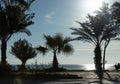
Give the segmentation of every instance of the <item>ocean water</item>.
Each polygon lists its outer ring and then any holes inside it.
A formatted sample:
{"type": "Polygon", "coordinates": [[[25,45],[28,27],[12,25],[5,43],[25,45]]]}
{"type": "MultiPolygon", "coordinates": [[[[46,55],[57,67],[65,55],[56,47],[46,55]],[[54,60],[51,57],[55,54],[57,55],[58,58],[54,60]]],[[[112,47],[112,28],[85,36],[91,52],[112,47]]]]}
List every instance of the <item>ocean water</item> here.
{"type": "MultiPolygon", "coordinates": [[[[75,64],[63,64],[58,66],[66,69],[69,70],[95,70],[95,68],[94,64],[83,64],[79,65],[75,64]]],[[[44,64],[40,65],[26,65],[26,68],[31,69],[43,69],[51,67],[51,65],[47,65],[44,64]]],[[[106,64],[105,67],[106,70],[115,70],[114,65],[112,64],[106,64]]],[[[18,68],[17,66],[19,65],[12,65],[12,69],[15,70],[19,69],[18,68]]]]}
{"type": "MultiPolygon", "coordinates": [[[[70,70],[95,70],[95,65],[93,64],[84,64],[80,65],[61,65],[62,67],[67,69],[70,70]]],[[[106,70],[115,70],[115,68],[113,64],[106,64],[105,67],[106,70]]]]}

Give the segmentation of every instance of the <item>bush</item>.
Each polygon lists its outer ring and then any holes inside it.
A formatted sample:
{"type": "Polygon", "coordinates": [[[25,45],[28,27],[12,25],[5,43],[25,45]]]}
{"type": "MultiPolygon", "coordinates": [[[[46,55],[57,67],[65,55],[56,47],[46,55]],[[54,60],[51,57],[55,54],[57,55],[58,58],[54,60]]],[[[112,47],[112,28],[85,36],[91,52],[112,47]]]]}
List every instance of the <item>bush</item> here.
{"type": "Polygon", "coordinates": [[[9,75],[11,71],[11,66],[8,64],[0,64],[0,75],[3,75],[1,76],[5,75],[9,75]]]}
{"type": "Polygon", "coordinates": [[[119,70],[120,68],[120,63],[116,64],[114,66],[116,70],[119,70]]]}
{"type": "Polygon", "coordinates": [[[47,69],[44,69],[44,71],[55,72],[66,71],[66,69],[62,68],[55,68],[51,67],[47,69]]]}

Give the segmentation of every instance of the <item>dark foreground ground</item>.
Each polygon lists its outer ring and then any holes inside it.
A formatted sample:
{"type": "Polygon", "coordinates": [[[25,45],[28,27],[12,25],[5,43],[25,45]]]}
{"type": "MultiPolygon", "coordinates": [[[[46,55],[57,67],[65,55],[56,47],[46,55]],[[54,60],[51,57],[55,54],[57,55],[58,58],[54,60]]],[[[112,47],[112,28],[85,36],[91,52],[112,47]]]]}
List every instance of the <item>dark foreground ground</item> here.
{"type": "MultiPolygon", "coordinates": [[[[0,84],[99,84],[99,80],[95,73],[93,71],[89,71],[85,72],[87,71],[83,71],[81,72],[60,72],[57,74],[70,74],[77,75],[81,78],[73,79],[72,78],[66,79],[68,78],[64,79],[50,78],[44,79],[40,78],[39,80],[39,78],[35,79],[34,77],[34,79],[28,78],[17,77],[11,78],[2,78],[1,76],[0,80],[0,84]]],[[[108,72],[109,75],[105,74],[104,73],[104,77],[102,81],[103,81],[103,84],[120,84],[120,72],[108,72]]]]}

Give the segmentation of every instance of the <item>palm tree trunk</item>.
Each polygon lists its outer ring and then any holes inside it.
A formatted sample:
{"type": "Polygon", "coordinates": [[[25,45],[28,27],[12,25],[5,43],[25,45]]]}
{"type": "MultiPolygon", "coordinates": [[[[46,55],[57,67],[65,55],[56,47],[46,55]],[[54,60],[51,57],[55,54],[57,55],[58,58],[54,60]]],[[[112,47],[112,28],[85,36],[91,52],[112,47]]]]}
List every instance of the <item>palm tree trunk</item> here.
{"type": "Polygon", "coordinates": [[[104,46],[103,58],[103,70],[105,70],[105,60],[106,48],[108,46],[104,46]]]}
{"type": "Polygon", "coordinates": [[[2,64],[6,64],[7,63],[6,58],[6,53],[7,47],[7,43],[4,37],[1,41],[2,42],[1,47],[1,62],[2,64]]]}
{"type": "Polygon", "coordinates": [[[105,59],[106,49],[108,45],[110,40],[106,41],[105,43],[103,55],[103,70],[105,70],[105,59]]]}
{"type": "Polygon", "coordinates": [[[56,55],[56,51],[54,51],[53,64],[54,65],[52,65],[54,69],[57,69],[58,67],[58,61],[56,55]]]}
{"type": "Polygon", "coordinates": [[[94,59],[95,63],[96,73],[98,75],[99,79],[102,79],[103,74],[102,70],[102,66],[101,59],[102,59],[101,52],[101,48],[99,44],[97,44],[95,49],[94,52],[95,56],[94,59]]]}
{"type": "Polygon", "coordinates": [[[25,67],[26,61],[22,61],[22,63],[20,69],[23,69],[21,70],[25,69],[25,67]]]}

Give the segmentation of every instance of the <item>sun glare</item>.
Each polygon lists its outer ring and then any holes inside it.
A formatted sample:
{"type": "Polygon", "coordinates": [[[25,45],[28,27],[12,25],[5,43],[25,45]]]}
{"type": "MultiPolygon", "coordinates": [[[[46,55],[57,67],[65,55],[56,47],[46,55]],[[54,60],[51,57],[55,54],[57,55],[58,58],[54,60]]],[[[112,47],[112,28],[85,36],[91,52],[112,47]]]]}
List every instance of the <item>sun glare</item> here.
{"type": "Polygon", "coordinates": [[[88,10],[92,12],[94,12],[94,11],[99,9],[102,5],[102,2],[105,0],[85,0],[85,5],[84,5],[86,10],[88,10]]]}

